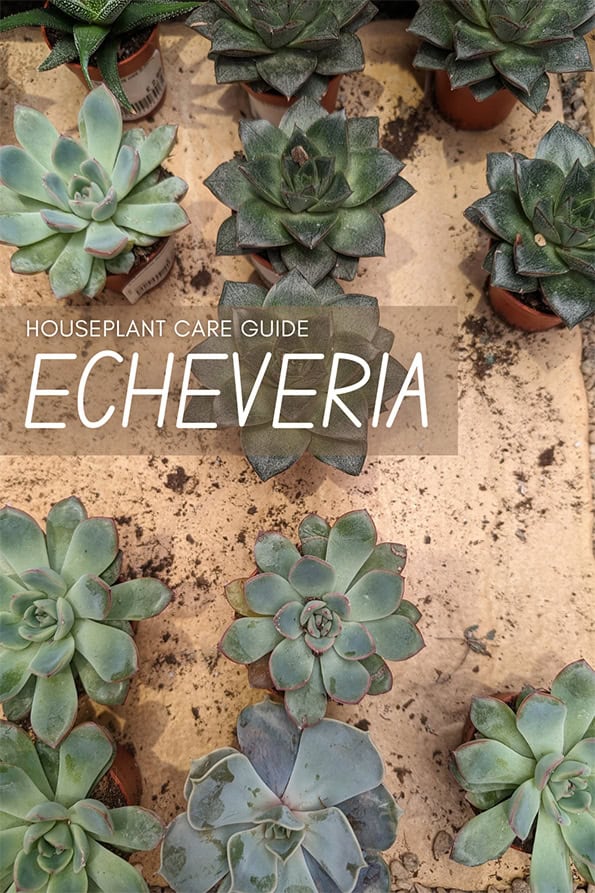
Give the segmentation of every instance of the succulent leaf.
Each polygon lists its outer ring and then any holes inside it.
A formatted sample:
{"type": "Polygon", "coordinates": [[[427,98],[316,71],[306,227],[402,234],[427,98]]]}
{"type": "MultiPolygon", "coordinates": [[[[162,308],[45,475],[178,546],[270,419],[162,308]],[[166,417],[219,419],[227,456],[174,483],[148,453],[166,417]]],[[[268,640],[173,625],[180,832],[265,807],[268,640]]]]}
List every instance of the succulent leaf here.
{"type": "Polygon", "coordinates": [[[411,23],[409,30],[423,40],[413,64],[419,67],[447,71],[453,88],[471,85],[476,97],[480,102],[498,89],[507,88],[534,113],[539,112],[545,102],[550,87],[546,72],[591,70],[592,66],[583,36],[585,26],[592,17],[592,9],[581,3],[562,8],[536,0],[509,4],[500,0],[420,0],[420,7],[411,23]]]}
{"type": "Polygon", "coordinates": [[[342,893],[354,893],[369,871],[384,880],[373,888],[378,893],[389,893],[390,877],[377,868],[382,862],[377,850],[394,842],[399,812],[389,792],[382,786],[383,766],[379,755],[366,734],[340,722],[324,719],[315,729],[297,730],[279,705],[266,701],[243,710],[238,721],[238,738],[242,753],[226,747],[193,762],[186,785],[187,811],[169,826],[162,847],[161,873],[178,893],[189,890],[206,893],[221,881],[247,891],[318,890],[321,877],[342,893]],[[341,771],[339,753],[354,769],[354,773],[341,771]],[[371,845],[368,840],[374,828],[381,830],[379,836],[371,845]]]}
{"type": "MultiPolygon", "coordinates": [[[[375,694],[389,690],[393,680],[384,659],[403,660],[415,654],[424,644],[415,624],[421,615],[410,602],[402,612],[404,547],[393,544],[377,544],[377,531],[367,511],[353,511],[341,517],[333,526],[316,515],[307,516],[298,528],[303,555],[285,536],[273,533],[260,534],[255,549],[259,572],[243,584],[246,606],[253,615],[235,620],[224,635],[220,648],[232,660],[252,665],[269,654],[270,685],[284,692],[286,711],[299,728],[315,725],[324,716],[328,698],[344,703],[358,703],[368,691],[375,694]],[[317,543],[314,556],[308,550],[313,541],[317,543]]],[[[242,600],[232,600],[244,610],[242,600]]]]}
{"type": "Polygon", "coordinates": [[[148,246],[187,225],[188,219],[177,203],[185,194],[187,186],[180,178],[163,176],[161,166],[175,142],[176,127],[161,126],[147,136],[138,128],[132,138],[122,132],[122,113],[114,97],[103,85],[91,92],[84,101],[79,115],[80,141],[59,134],[44,116],[33,110],[18,106],[15,111],[15,132],[22,147],[0,147],[0,239],[21,249],[13,255],[11,266],[14,272],[27,273],[48,271],[51,289],[59,299],[81,292],[92,298],[105,288],[107,272],[129,272],[135,261],[134,246],[148,246]]]}
{"type": "Polygon", "coordinates": [[[219,231],[216,251],[227,254],[257,252],[266,254],[278,273],[298,269],[312,285],[317,285],[327,274],[354,278],[359,257],[383,254],[385,241],[383,214],[410,197],[415,191],[399,174],[404,166],[390,153],[378,147],[378,120],[365,118],[347,119],[343,111],[329,114],[315,101],[303,98],[288,109],[278,128],[266,122],[243,122],[239,129],[246,158],[221,164],[205,182],[212,192],[232,210],[232,217],[226,220],[219,231]]]}
{"type": "Polygon", "coordinates": [[[516,837],[522,840],[532,839],[531,888],[537,893],[549,893],[552,889],[569,893],[572,889],[571,860],[582,875],[589,881],[594,860],[595,810],[592,793],[595,788],[595,740],[592,736],[595,713],[595,673],[585,661],[576,661],[562,670],[552,684],[552,694],[529,690],[513,710],[495,698],[475,699],[470,716],[480,737],[459,747],[454,753],[453,774],[467,792],[468,800],[481,812],[458,832],[453,849],[453,859],[467,865],[476,865],[500,856],[516,837]]]}
{"type": "Polygon", "coordinates": [[[0,510],[0,568],[8,574],[0,577],[0,698],[7,713],[21,718],[31,711],[31,724],[38,737],[56,747],[74,723],[78,699],[73,672],[89,695],[102,703],[122,703],[128,689],[128,680],[137,669],[137,654],[128,621],[154,616],[164,609],[171,599],[171,592],[158,581],[150,578],[133,580],[113,586],[118,577],[121,560],[114,521],[107,518],[88,518],[85,508],[75,496],[53,505],[48,515],[46,535],[29,515],[9,507],[0,510]]]}
{"type": "Polygon", "coordinates": [[[520,294],[539,291],[553,312],[560,316],[567,326],[572,327],[595,312],[595,262],[592,249],[595,238],[595,150],[589,141],[564,124],[557,123],[540,139],[534,160],[518,154],[494,153],[488,156],[488,183],[492,192],[472,204],[465,212],[466,218],[491,234],[493,242],[483,265],[490,273],[492,284],[520,294]]]}

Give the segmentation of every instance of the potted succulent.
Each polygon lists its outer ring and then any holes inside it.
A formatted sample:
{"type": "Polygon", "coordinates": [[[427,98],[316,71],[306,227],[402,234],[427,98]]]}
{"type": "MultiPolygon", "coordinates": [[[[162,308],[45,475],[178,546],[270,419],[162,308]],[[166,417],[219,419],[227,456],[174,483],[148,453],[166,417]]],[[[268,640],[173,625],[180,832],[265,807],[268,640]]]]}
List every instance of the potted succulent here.
{"type": "Polygon", "coordinates": [[[517,840],[532,852],[530,878],[532,893],[572,893],[574,887],[570,863],[589,884],[595,882],[595,673],[585,661],[579,660],[567,666],[554,679],[549,693],[528,689],[513,697],[511,707],[500,698],[477,698],[471,707],[471,720],[476,731],[476,738],[461,745],[453,754],[452,766],[455,776],[467,793],[467,799],[479,813],[458,832],[453,845],[452,859],[466,865],[477,865],[499,857],[517,840]]]}
{"type": "Polygon", "coordinates": [[[361,43],[355,32],[375,16],[377,9],[369,0],[292,0],[284,3],[265,3],[260,0],[210,0],[201,4],[187,22],[211,42],[210,58],[214,59],[217,84],[240,82],[248,94],[252,115],[278,123],[287,107],[299,97],[306,96],[321,101],[328,111],[333,111],[336,105],[341,74],[364,69],[364,56],[361,43]]]}
{"type": "Polygon", "coordinates": [[[415,605],[403,599],[404,582],[401,573],[406,561],[406,548],[396,543],[377,543],[377,530],[367,511],[347,512],[332,525],[318,515],[308,515],[299,526],[299,548],[279,533],[261,533],[254,548],[257,571],[251,578],[236,581],[226,588],[226,595],[238,617],[226,631],[218,647],[227,658],[252,667],[251,682],[282,693],[287,714],[299,728],[316,724],[324,717],[329,699],[344,704],[359,703],[366,694],[381,694],[391,690],[393,679],[386,660],[405,660],[416,654],[425,645],[416,625],[421,616],[415,605]]]}
{"type": "Polygon", "coordinates": [[[592,70],[590,56],[584,37],[595,23],[595,14],[592,0],[578,0],[566,5],[533,0],[514,2],[507,0],[420,0],[420,7],[408,29],[424,40],[413,62],[417,67],[435,71],[436,102],[443,116],[462,129],[489,129],[504,120],[518,100],[536,114],[544,105],[549,89],[548,72],[570,72],[592,70]]]}
{"type": "Polygon", "coordinates": [[[570,328],[595,312],[595,150],[588,140],[564,124],[556,123],[540,140],[533,160],[517,153],[491,153],[487,160],[487,178],[491,193],[475,201],[465,212],[466,217],[491,235],[491,245],[483,266],[490,275],[489,295],[495,310],[510,323],[529,331],[544,330],[564,322],[570,328]]]}
{"type": "Polygon", "coordinates": [[[166,86],[159,45],[158,23],[174,18],[188,12],[197,6],[197,2],[182,2],[176,0],[77,0],[47,0],[43,9],[23,11],[0,20],[0,33],[24,26],[41,27],[51,51],[38,70],[45,71],[65,64],[91,89],[103,80],[126,111],[126,121],[146,116],[154,112],[164,99],[166,86]]]}
{"type": "MultiPolygon", "coordinates": [[[[236,378],[232,364],[194,363],[191,369],[203,385],[217,390],[218,396],[192,396],[185,410],[185,422],[196,423],[197,419],[219,428],[240,428],[241,449],[262,481],[287,470],[308,451],[320,461],[351,475],[360,475],[367,455],[368,420],[373,414],[378,397],[377,390],[382,389],[382,411],[386,409],[385,402],[397,394],[405,379],[406,371],[400,363],[388,354],[394,341],[393,333],[379,325],[378,300],[364,295],[346,295],[334,280],[327,278],[314,289],[297,270],[282,277],[271,290],[248,283],[225,283],[219,305],[219,320],[230,319],[230,338],[225,338],[225,352],[237,354],[245,393],[254,395],[247,416],[240,421],[236,396],[236,378]],[[343,400],[359,423],[353,425],[342,412],[333,411],[325,422],[325,412],[334,352],[353,354],[364,358],[370,369],[369,382],[345,396],[343,400]],[[273,426],[284,357],[288,350],[289,338],[275,335],[277,324],[299,312],[308,329],[307,336],[301,343],[307,354],[320,354],[320,361],[289,363],[284,378],[286,391],[317,388],[305,405],[303,398],[287,396],[282,402],[280,415],[283,426],[273,426]],[[245,319],[260,320],[261,337],[244,337],[243,327],[245,319]],[[312,427],[286,427],[308,419],[312,427]],[[381,367],[385,353],[388,357],[385,377],[381,367]]],[[[362,369],[357,363],[347,363],[341,369],[339,382],[343,388],[361,381],[362,369]]],[[[191,351],[197,358],[221,351],[221,339],[213,334],[191,351]]]]}
{"type": "Polygon", "coordinates": [[[133,304],[147,289],[159,283],[172,268],[174,247],[171,235],[188,224],[188,218],[178,203],[188,190],[185,181],[170,175],[161,167],[176,141],[176,126],[160,126],[147,136],[141,128],[123,132],[121,109],[113,96],[103,84],[85,98],[79,114],[80,141],[60,134],[41,112],[22,106],[15,107],[14,130],[21,147],[9,146],[0,147],[0,241],[18,247],[10,262],[14,273],[33,274],[47,270],[51,289],[59,299],[82,292],[87,297],[96,297],[105,287],[123,292],[133,304]]]}
{"type": "Polygon", "coordinates": [[[139,663],[131,622],[158,615],[171,601],[171,591],[155,578],[140,578],[118,583],[122,560],[115,523],[111,518],[89,518],[82,503],[74,496],[53,505],[48,514],[45,534],[30,515],[8,506],[0,510],[0,698],[6,717],[14,722],[28,717],[35,735],[54,747],[64,738],[76,719],[78,704],[77,686],[98,704],[122,704],[139,663]]]}
{"type": "Polygon", "coordinates": [[[391,884],[390,871],[379,852],[394,844],[400,810],[383,782],[384,768],[380,755],[366,733],[341,722],[325,719],[315,727],[299,732],[279,705],[266,701],[242,710],[237,725],[238,749],[225,746],[192,762],[184,790],[188,808],[169,825],[162,846],[161,874],[177,893],[203,893],[228,890],[286,893],[292,891],[356,893],[374,889],[375,893],[388,893],[391,884]]]}
{"type": "Polygon", "coordinates": [[[414,188],[399,175],[404,165],[389,152],[379,148],[378,118],[347,118],[343,111],[330,114],[311,99],[303,98],[287,111],[278,128],[265,121],[243,121],[239,124],[244,156],[222,163],[205,181],[210,190],[233,211],[221,227],[217,239],[217,254],[249,254],[268,285],[289,270],[298,269],[313,286],[328,275],[347,280],[355,278],[360,257],[383,256],[385,247],[384,214],[414,195],[414,188]]]}
{"type": "Polygon", "coordinates": [[[72,893],[76,891],[97,890],[106,893],[148,893],[148,887],[139,872],[118,854],[150,850],[159,844],[164,830],[160,819],[152,812],[132,804],[112,808],[94,795],[97,782],[108,774],[117,750],[105,731],[90,722],[74,728],[55,751],[39,742],[34,743],[22,729],[0,720],[0,823],[2,839],[2,870],[0,884],[1,890],[38,891],[45,893],[72,893]]]}

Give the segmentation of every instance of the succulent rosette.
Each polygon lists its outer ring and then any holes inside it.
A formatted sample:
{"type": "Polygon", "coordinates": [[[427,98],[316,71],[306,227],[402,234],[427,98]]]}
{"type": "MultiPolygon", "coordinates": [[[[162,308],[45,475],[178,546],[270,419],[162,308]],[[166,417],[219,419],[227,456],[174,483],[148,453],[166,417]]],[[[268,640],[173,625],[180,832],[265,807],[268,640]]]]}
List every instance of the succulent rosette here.
{"type": "Polygon", "coordinates": [[[111,766],[115,753],[114,744],[106,733],[93,723],[82,724],[71,731],[56,751],[32,740],[23,730],[7,722],[0,721],[0,893],[14,893],[18,891],[39,891],[43,893],[85,893],[95,891],[106,893],[148,893],[148,888],[140,873],[113,849],[128,853],[153,849],[163,837],[163,826],[156,814],[137,806],[110,807],[89,795],[111,766]]]}
{"type": "Polygon", "coordinates": [[[210,58],[214,60],[217,84],[248,82],[254,90],[275,91],[287,97],[307,95],[319,100],[326,90],[329,79],[337,75],[362,70],[364,66],[364,55],[361,43],[355,32],[375,16],[377,9],[369,0],[281,0],[211,0],[200,4],[187,23],[211,41],[210,58]]]}
{"type": "Polygon", "coordinates": [[[491,193],[475,201],[465,212],[466,217],[492,236],[492,244],[483,264],[493,284],[521,295],[539,291],[551,309],[571,328],[595,312],[595,149],[589,141],[566,125],[558,122],[540,140],[533,159],[517,153],[490,153],[487,162],[487,178],[491,193]]]}
{"type": "Polygon", "coordinates": [[[317,727],[299,732],[280,706],[268,701],[242,710],[237,726],[238,749],[225,746],[193,762],[185,785],[186,811],[172,822],[163,841],[161,873],[177,893],[206,893],[210,891],[244,893],[389,893],[391,875],[379,852],[393,845],[400,811],[383,782],[383,762],[367,733],[335,720],[323,720],[317,727]]]}
{"type": "Polygon", "coordinates": [[[533,112],[537,113],[543,106],[549,91],[550,81],[547,73],[585,71],[593,69],[584,36],[595,26],[595,6],[592,0],[576,0],[563,4],[538,0],[420,0],[420,7],[411,23],[409,30],[424,40],[413,63],[420,68],[447,71],[452,89],[469,87],[479,101],[486,99],[502,88],[506,88],[533,112]]]}
{"type": "Polygon", "coordinates": [[[77,684],[98,704],[122,704],[139,665],[131,622],[159,614],[171,600],[171,591],[155,578],[139,578],[117,584],[122,561],[115,524],[111,518],[89,518],[81,501],[72,496],[54,505],[48,514],[45,533],[30,515],[8,506],[0,510],[0,701],[9,720],[19,720],[29,715],[33,731],[42,740],[56,747],[74,723],[78,704],[77,684]]]}
{"type": "Polygon", "coordinates": [[[181,178],[166,175],[160,168],[175,144],[177,127],[163,125],[148,135],[140,127],[123,132],[122,113],[114,97],[104,85],[88,94],[81,107],[79,118],[80,140],[59,133],[44,114],[31,108],[15,106],[14,127],[19,146],[0,147],[0,242],[18,247],[11,259],[11,268],[15,273],[32,274],[47,271],[51,288],[58,299],[80,293],[93,298],[105,288],[107,274],[128,274],[135,265],[134,247],[146,248],[186,226],[189,221],[179,203],[189,187],[181,178]]]}
{"type": "Polygon", "coordinates": [[[383,215],[411,197],[415,190],[400,174],[405,165],[392,154],[379,146],[379,118],[347,118],[344,111],[329,113],[313,100],[304,98],[290,107],[277,127],[265,120],[241,121],[240,132],[244,154],[220,165],[204,182],[214,195],[232,210],[232,215],[221,225],[217,240],[217,254],[264,253],[278,274],[297,269],[314,285],[328,275],[347,280],[355,278],[360,257],[382,256],[385,251],[385,227],[383,215]]]}
{"type": "Polygon", "coordinates": [[[574,887],[571,864],[588,883],[595,883],[595,672],[583,659],[566,666],[554,679],[550,693],[528,689],[523,691],[512,708],[498,698],[475,698],[471,710],[471,720],[477,731],[477,739],[462,745],[453,754],[452,771],[467,793],[467,799],[480,812],[460,830],[454,842],[452,858],[466,865],[477,865],[498,857],[517,839],[532,847],[530,879],[532,893],[572,893],[574,887]]]}
{"type": "Polygon", "coordinates": [[[252,683],[283,692],[286,711],[298,727],[313,726],[324,717],[329,699],[344,704],[358,703],[365,695],[389,692],[394,681],[386,660],[406,660],[418,652],[424,644],[416,625],[421,615],[414,605],[403,599],[404,580],[401,573],[406,561],[406,547],[391,543],[377,543],[376,527],[366,511],[352,511],[340,517],[333,526],[317,515],[307,516],[299,527],[300,549],[280,533],[262,533],[257,540],[254,552],[259,573],[246,580],[239,580],[227,587],[227,597],[239,616],[224,634],[219,649],[231,660],[252,666],[252,683]]]}
{"type": "Polygon", "coordinates": [[[191,11],[199,3],[174,0],[48,0],[43,9],[27,10],[7,17],[0,21],[0,32],[12,30],[24,26],[40,26],[56,33],[56,40],[49,54],[39,68],[40,71],[51,70],[61,65],[74,62],[80,64],[89,88],[93,87],[89,69],[90,64],[96,63],[107,86],[125,108],[130,110],[132,107],[124,91],[118,69],[118,55],[121,45],[136,35],[154,27],[159,23],[191,11]]]}

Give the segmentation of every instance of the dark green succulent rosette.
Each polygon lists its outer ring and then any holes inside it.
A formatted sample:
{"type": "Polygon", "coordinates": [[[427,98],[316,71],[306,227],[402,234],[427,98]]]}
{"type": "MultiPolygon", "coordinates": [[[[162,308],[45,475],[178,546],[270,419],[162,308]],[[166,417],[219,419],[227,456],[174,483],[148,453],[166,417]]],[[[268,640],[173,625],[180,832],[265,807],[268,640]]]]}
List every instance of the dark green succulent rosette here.
{"type": "Polygon", "coordinates": [[[89,88],[94,87],[88,70],[92,60],[96,63],[106,84],[124,108],[130,111],[132,107],[124,91],[118,71],[118,54],[121,43],[134,34],[191,11],[199,3],[179,0],[49,0],[47,8],[24,11],[0,20],[0,33],[26,26],[43,27],[57,33],[58,37],[49,54],[40,67],[40,71],[50,70],[63,64],[75,62],[80,64],[89,88]]]}
{"type": "Polygon", "coordinates": [[[30,515],[8,506],[0,510],[0,700],[8,719],[17,721],[29,715],[34,734],[55,748],[75,722],[78,703],[77,684],[98,704],[122,704],[139,665],[131,622],[158,615],[171,600],[171,591],[155,578],[134,579],[118,584],[122,561],[115,524],[111,518],[89,518],[83,504],[74,496],[55,504],[48,514],[45,534],[30,515]]]}
{"type": "Polygon", "coordinates": [[[148,886],[138,871],[119,854],[150,850],[159,845],[164,829],[158,816],[146,809],[133,805],[111,808],[92,796],[95,787],[112,765],[117,750],[106,732],[93,723],[85,723],[74,728],[55,750],[38,741],[34,743],[24,730],[0,720],[0,892],[37,891],[41,893],[148,893],[148,886]]]}
{"type": "Polygon", "coordinates": [[[413,62],[419,68],[447,71],[452,89],[469,87],[478,101],[484,100],[505,87],[535,114],[544,106],[549,90],[550,82],[547,72],[557,73],[593,70],[584,35],[595,26],[595,5],[593,0],[572,0],[560,4],[543,0],[420,0],[420,7],[411,23],[409,30],[424,40],[413,62]]]}
{"type": "Polygon", "coordinates": [[[363,70],[364,55],[361,43],[355,32],[375,16],[377,8],[368,0],[246,0],[209,0],[198,7],[187,22],[211,42],[210,58],[214,60],[217,84],[245,82],[258,91],[275,91],[287,97],[304,96],[320,99],[327,89],[329,79],[337,75],[363,70]]]}
{"type": "Polygon", "coordinates": [[[299,733],[280,705],[266,701],[243,709],[236,724],[239,749],[225,746],[192,761],[184,791],[187,807],[169,826],[162,846],[161,873],[177,893],[322,893],[390,893],[391,873],[380,852],[394,845],[400,810],[384,782],[384,768],[381,756],[366,732],[329,718],[299,733]]]}
{"type": "MultiPolygon", "coordinates": [[[[382,396],[381,411],[387,410],[386,402],[399,392],[407,372],[390,354],[395,334],[379,325],[378,300],[365,295],[345,294],[336,281],[327,278],[314,289],[297,270],[284,276],[271,290],[248,283],[225,283],[218,309],[220,320],[230,320],[232,337],[225,339],[224,353],[238,355],[243,405],[250,410],[240,419],[235,368],[228,362],[193,362],[192,370],[204,388],[221,392],[216,396],[192,396],[185,410],[185,421],[214,424],[221,429],[239,428],[242,451],[262,481],[291,468],[306,452],[326,464],[352,475],[360,475],[368,451],[368,420],[374,413],[380,389],[382,396]],[[341,359],[336,378],[338,388],[354,388],[341,397],[352,418],[336,405],[325,419],[332,367],[336,353],[355,355],[366,363],[370,371],[369,380],[359,388],[364,373],[359,363],[341,359]],[[304,319],[308,330],[305,338],[276,336],[275,324],[294,319],[304,319]],[[307,390],[312,396],[284,395],[279,412],[280,425],[273,426],[282,377],[284,391],[307,390]],[[318,358],[288,363],[284,371],[284,358],[288,353],[314,355],[318,358]],[[245,322],[260,326],[255,336],[245,337],[245,322]],[[302,427],[279,427],[298,424],[302,427]]],[[[222,354],[221,338],[212,335],[190,352],[194,355],[222,354]]]]}
{"type": "Polygon", "coordinates": [[[359,258],[385,255],[385,229],[383,214],[412,197],[414,190],[400,174],[404,165],[389,152],[379,147],[379,123],[377,118],[347,118],[343,110],[329,114],[313,100],[302,99],[287,111],[278,128],[263,120],[243,121],[239,124],[244,156],[221,164],[204,182],[215,196],[232,209],[232,216],[221,225],[217,240],[217,253],[223,255],[264,253],[278,274],[297,269],[314,285],[328,275],[352,281],[357,271],[359,258]]]}
{"type": "Polygon", "coordinates": [[[526,687],[510,706],[499,698],[474,698],[471,710],[471,720],[476,730],[476,738],[456,749],[452,755],[451,770],[466,792],[466,797],[478,813],[456,835],[452,855],[454,860],[466,865],[477,865],[500,857],[515,840],[523,842],[531,852],[530,882],[533,893],[573,893],[572,863],[585,882],[595,884],[595,673],[586,661],[578,660],[564,668],[554,679],[549,693],[526,687]]]}
{"type": "Polygon", "coordinates": [[[491,283],[520,295],[539,291],[552,310],[571,328],[595,312],[595,149],[589,141],[566,125],[557,122],[539,142],[534,160],[517,153],[490,153],[487,160],[487,178],[491,193],[473,203],[465,212],[467,218],[491,235],[492,243],[483,266],[490,273],[491,283]]]}
{"type": "Polygon", "coordinates": [[[263,533],[257,540],[254,553],[259,573],[248,579],[235,581],[226,588],[227,598],[239,616],[224,634],[219,649],[233,661],[249,665],[251,684],[283,692],[286,712],[300,728],[317,724],[325,714],[329,699],[344,704],[358,704],[366,694],[384,694],[392,688],[393,678],[386,661],[407,660],[425,645],[416,625],[422,615],[412,603],[403,599],[404,581],[401,573],[406,561],[406,548],[396,543],[378,543],[376,527],[366,511],[351,511],[331,525],[318,515],[307,516],[299,527],[299,548],[279,533],[263,533]]]}

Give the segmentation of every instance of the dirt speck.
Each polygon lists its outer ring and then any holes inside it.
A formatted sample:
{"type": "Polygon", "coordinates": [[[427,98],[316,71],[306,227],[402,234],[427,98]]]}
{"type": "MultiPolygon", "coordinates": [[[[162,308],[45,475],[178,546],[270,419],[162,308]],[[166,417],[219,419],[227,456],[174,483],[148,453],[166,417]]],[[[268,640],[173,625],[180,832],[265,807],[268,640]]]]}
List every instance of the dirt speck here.
{"type": "Polygon", "coordinates": [[[551,447],[546,449],[541,452],[538,458],[538,465],[543,468],[550,466],[554,464],[555,456],[555,447],[551,447]]]}
{"type": "Polygon", "coordinates": [[[175,470],[167,475],[165,486],[169,489],[177,493],[182,494],[185,486],[190,479],[190,476],[186,474],[185,469],[181,466],[177,466],[175,470]]]}

